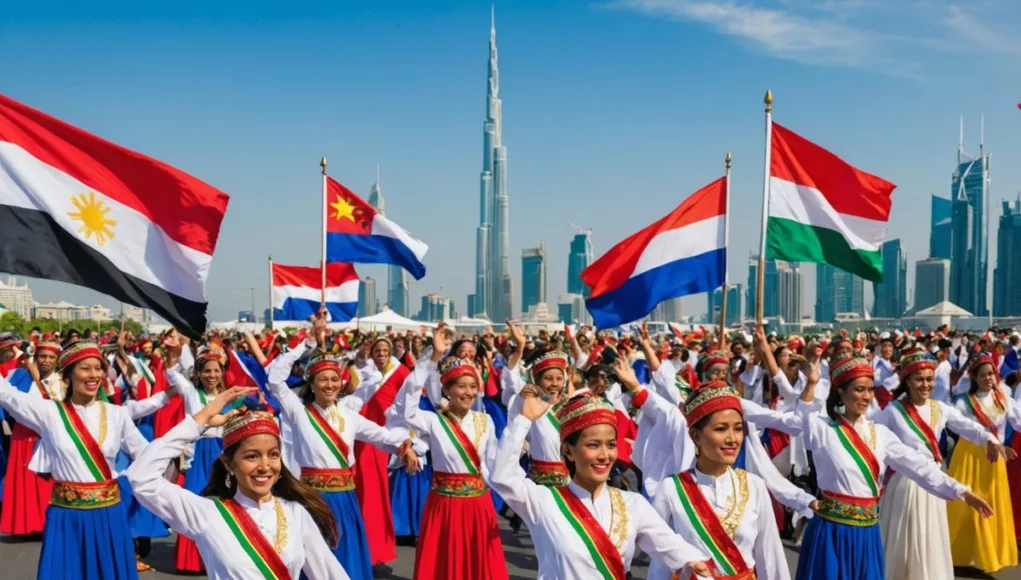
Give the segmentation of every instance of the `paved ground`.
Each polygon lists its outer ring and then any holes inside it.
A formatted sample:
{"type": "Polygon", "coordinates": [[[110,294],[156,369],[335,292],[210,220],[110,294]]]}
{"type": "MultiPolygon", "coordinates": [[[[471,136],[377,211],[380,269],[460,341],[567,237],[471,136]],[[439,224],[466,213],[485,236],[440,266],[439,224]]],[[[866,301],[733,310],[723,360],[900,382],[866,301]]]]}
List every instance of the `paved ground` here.
{"type": "MultiPolygon", "coordinates": [[[[0,578],[15,580],[34,578],[40,546],[40,541],[8,542],[0,536],[0,578]]],[[[536,563],[530,538],[524,532],[516,535],[504,527],[502,536],[510,572],[511,580],[523,580],[535,578],[536,563]]],[[[153,552],[147,560],[157,571],[141,574],[141,580],[157,580],[189,577],[173,574],[173,543],[169,540],[160,540],[153,543],[153,552]]],[[[414,550],[410,547],[398,547],[399,558],[391,567],[378,569],[376,579],[411,580],[414,561],[414,550]]],[[[975,571],[957,569],[957,578],[994,578],[998,580],[1021,580],[1021,569],[1013,568],[991,576],[975,571]]],[[[797,562],[797,553],[792,549],[787,549],[787,559],[793,573],[797,562]]],[[[633,568],[634,577],[638,579],[645,578],[646,566],[638,565],[633,568]]],[[[189,578],[201,578],[196,575],[189,578]]]]}

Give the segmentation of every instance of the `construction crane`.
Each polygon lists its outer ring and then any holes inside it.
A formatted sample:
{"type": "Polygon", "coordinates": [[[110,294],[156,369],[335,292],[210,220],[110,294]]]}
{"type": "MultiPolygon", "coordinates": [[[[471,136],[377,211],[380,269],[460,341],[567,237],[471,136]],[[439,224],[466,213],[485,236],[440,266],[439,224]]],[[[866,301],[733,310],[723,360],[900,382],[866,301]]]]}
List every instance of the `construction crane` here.
{"type": "Polygon", "coordinates": [[[569,222],[570,227],[574,230],[576,234],[580,234],[591,235],[592,231],[590,228],[583,228],[573,223],[569,222]]]}

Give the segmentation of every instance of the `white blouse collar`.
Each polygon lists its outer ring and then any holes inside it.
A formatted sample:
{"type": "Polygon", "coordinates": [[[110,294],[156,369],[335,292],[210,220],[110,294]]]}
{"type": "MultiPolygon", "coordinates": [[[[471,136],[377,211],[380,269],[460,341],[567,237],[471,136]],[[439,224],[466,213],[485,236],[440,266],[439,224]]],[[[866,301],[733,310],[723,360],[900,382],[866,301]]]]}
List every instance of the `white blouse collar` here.
{"type": "Polygon", "coordinates": [[[251,509],[260,510],[271,506],[273,497],[271,494],[265,501],[257,502],[253,500],[239,491],[234,496],[235,501],[245,509],[251,509]]]}

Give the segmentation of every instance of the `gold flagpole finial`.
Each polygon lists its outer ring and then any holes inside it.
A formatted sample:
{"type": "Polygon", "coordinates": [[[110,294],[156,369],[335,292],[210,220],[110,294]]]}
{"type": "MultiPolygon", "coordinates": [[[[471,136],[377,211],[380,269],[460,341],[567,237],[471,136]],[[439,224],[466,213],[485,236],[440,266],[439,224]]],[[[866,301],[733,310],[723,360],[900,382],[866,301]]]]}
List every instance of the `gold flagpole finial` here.
{"type": "Polygon", "coordinates": [[[326,172],[327,166],[327,160],[325,156],[324,155],[321,159],[320,164],[319,164],[324,174],[326,172]]]}
{"type": "Polygon", "coordinates": [[[771,92],[768,88],[766,94],[764,98],[764,102],[766,106],[766,112],[771,112],[771,106],[773,101],[773,97],[771,92]]]}
{"type": "Polygon", "coordinates": [[[725,159],[727,169],[730,169],[731,165],[732,157],[730,152],[728,152],[725,159]]]}

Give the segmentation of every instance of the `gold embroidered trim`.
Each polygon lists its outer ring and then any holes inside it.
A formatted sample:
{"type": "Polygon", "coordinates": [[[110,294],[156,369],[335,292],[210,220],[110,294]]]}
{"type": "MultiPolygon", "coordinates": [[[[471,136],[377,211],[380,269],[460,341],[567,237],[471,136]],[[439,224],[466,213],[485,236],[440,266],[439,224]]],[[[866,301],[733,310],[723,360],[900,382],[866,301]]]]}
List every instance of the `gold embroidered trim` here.
{"type": "MultiPolygon", "coordinates": [[[[929,400],[930,412],[930,426],[935,433],[941,417],[942,411],[941,407],[938,401],[931,399],[929,400]]],[[[936,434],[937,440],[938,438],[938,434],[936,434]]]]}
{"type": "Polygon", "coordinates": [[[97,442],[101,450],[107,436],[108,427],[107,420],[107,414],[106,403],[99,402],[100,407],[99,418],[99,432],[97,442]]]}
{"type": "Polygon", "coordinates": [[[732,493],[726,503],[724,515],[720,520],[726,532],[731,539],[734,539],[738,528],[746,510],[749,497],[749,491],[747,479],[747,474],[744,470],[736,469],[732,471],[732,493]]]}
{"type": "Polygon", "coordinates": [[[480,444],[487,424],[487,414],[476,412],[471,412],[473,417],[475,432],[473,441],[476,449],[481,458],[482,454],[483,456],[480,444]]]}
{"type": "Polygon", "coordinates": [[[607,486],[605,487],[608,492],[611,505],[611,513],[610,538],[620,552],[627,538],[628,530],[629,516],[623,494],[619,489],[607,486]]]}
{"type": "Polygon", "coordinates": [[[288,533],[288,524],[286,514],[279,499],[274,497],[277,526],[274,541],[274,550],[280,555],[287,545],[288,533]]]}

